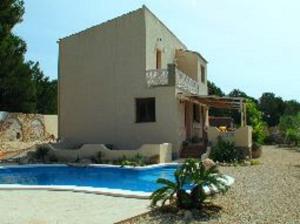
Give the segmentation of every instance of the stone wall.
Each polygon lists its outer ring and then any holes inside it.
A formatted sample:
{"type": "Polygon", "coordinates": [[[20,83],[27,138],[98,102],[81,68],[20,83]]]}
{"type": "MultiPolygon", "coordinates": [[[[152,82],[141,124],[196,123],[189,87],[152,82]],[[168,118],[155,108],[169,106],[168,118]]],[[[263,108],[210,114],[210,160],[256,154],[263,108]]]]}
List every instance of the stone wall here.
{"type": "Polygon", "coordinates": [[[57,137],[57,115],[28,114],[18,113],[0,112],[0,142],[12,142],[10,141],[17,142],[30,142],[50,140],[57,137]]]}

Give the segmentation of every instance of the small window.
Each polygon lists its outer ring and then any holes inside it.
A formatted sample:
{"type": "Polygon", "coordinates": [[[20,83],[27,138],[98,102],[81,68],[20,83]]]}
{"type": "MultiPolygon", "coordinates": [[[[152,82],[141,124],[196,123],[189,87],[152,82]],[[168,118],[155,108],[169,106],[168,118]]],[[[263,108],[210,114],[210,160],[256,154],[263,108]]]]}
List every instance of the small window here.
{"type": "Polygon", "coordinates": [[[136,99],[136,121],[137,123],[144,122],[155,122],[156,118],[155,117],[155,98],[138,98],[140,99],[136,99]]]}
{"type": "Polygon", "coordinates": [[[198,122],[200,122],[200,106],[196,104],[193,104],[193,121],[198,122]]]}
{"type": "Polygon", "coordinates": [[[162,54],[162,52],[161,51],[157,49],[156,54],[156,69],[161,69],[162,54]]]}
{"type": "Polygon", "coordinates": [[[206,79],[205,81],[205,67],[201,65],[201,82],[204,83],[205,83],[206,79]]]}

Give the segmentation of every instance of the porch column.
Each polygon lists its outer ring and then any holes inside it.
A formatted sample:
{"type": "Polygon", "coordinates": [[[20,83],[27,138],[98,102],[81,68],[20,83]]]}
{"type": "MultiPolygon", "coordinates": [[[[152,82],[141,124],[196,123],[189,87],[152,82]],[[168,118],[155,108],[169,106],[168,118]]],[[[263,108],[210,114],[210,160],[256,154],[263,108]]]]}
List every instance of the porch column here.
{"type": "Polygon", "coordinates": [[[241,100],[240,104],[241,120],[241,127],[245,127],[247,124],[246,109],[246,104],[241,100]]]}
{"type": "Polygon", "coordinates": [[[205,120],[204,119],[205,123],[204,121],[204,127],[209,127],[209,107],[205,106],[204,108],[204,112],[205,120]]]}

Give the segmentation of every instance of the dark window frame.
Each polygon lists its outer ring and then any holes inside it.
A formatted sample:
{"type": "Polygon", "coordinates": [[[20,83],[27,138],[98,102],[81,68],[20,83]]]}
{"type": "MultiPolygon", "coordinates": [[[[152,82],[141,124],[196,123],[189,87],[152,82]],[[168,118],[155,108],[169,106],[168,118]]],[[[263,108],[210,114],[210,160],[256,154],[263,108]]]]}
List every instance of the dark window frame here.
{"type": "Polygon", "coordinates": [[[151,123],[156,122],[156,101],[155,97],[148,97],[144,98],[135,98],[135,122],[138,123],[151,123]]]}

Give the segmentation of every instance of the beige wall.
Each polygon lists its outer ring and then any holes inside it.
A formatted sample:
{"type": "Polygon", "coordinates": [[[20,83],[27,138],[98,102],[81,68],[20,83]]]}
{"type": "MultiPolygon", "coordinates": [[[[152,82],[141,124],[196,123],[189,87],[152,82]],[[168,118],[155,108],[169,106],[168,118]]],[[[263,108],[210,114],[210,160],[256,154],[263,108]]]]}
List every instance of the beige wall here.
{"type": "Polygon", "coordinates": [[[175,55],[175,49],[183,46],[147,9],[143,8],[126,15],[61,40],[59,44],[60,49],[59,78],[59,134],[61,138],[74,143],[95,143],[112,144],[119,148],[136,148],[144,144],[158,144],[166,142],[172,143],[177,141],[176,131],[177,127],[176,116],[174,112],[176,106],[175,87],[147,88],[145,77],[145,70],[155,68],[155,53],[157,37],[162,38],[163,42],[162,67],[166,68],[168,63],[172,63],[175,55]],[[156,97],[156,122],[150,123],[135,123],[135,99],[144,97],[156,97]]]}
{"type": "Polygon", "coordinates": [[[186,74],[194,80],[197,81],[199,81],[198,76],[199,71],[198,70],[198,59],[197,55],[190,52],[183,51],[181,50],[177,50],[176,53],[176,62],[177,68],[186,74]]]}
{"type": "MultiPolygon", "coordinates": [[[[63,39],[59,43],[59,136],[63,140],[75,143],[106,144],[112,144],[119,148],[137,148],[144,144],[160,144],[166,142],[173,143],[173,151],[177,152],[184,138],[184,132],[182,128],[184,119],[184,111],[176,96],[175,86],[167,86],[150,88],[146,87],[145,70],[156,68],[156,49],[162,50],[162,69],[167,68],[168,63],[175,63],[176,49],[186,49],[185,45],[173,35],[169,29],[145,7],[127,14],[63,39]],[[135,123],[135,98],[156,97],[156,122],[148,123],[135,123]]],[[[202,91],[205,96],[207,92],[206,86],[202,91]]]]}
{"type": "MultiPolygon", "coordinates": [[[[137,144],[141,143],[139,133],[139,126],[135,124],[135,97],[143,97],[151,94],[140,94],[141,90],[145,85],[144,75],[145,71],[145,22],[142,10],[138,10],[122,17],[92,28],[80,33],[67,38],[60,41],[60,74],[59,78],[60,98],[60,109],[59,134],[62,139],[66,139],[72,142],[83,143],[104,143],[113,144],[119,147],[133,146],[133,142],[137,144]]],[[[151,123],[147,125],[151,128],[151,123]]]]}
{"type": "Polygon", "coordinates": [[[239,147],[243,147],[250,148],[252,145],[252,127],[250,126],[245,126],[247,127],[242,127],[232,132],[225,133],[221,133],[216,127],[209,127],[208,130],[208,139],[214,146],[217,142],[218,138],[218,136],[222,136],[222,137],[235,143],[235,146],[239,147]]]}
{"type": "Polygon", "coordinates": [[[206,62],[196,53],[191,51],[177,50],[176,53],[176,62],[177,68],[183,72],[194,80],[199,82],[200,88],[200,95],[206,95],[208,94],[207,81],[207,62],[206,62]],[[202,65],[205,69],[205,82],[201,82],[201,67],[202,65]]]}
{"type": "Polygon", "coordinates": [[[56,115],[43,115],[44,119],[44,121],[45,131],[50,134],[55,136],[56,139],[58,136],[58,116],[56,115]]]}
{"type": "Polygon", "coordinates": [[[105,145],[101,144],[86,144],[81,147],[77,149],[57,149],[50,145],[51,151],[59,161],[68,162],[74,162],[79,159],[90,159],[97,158],[100,151],[102,160],[117,160],[123,158],[124,156],[129,159],[134,157],[138,154],[148,159],[154,156],[159,156],[159,163],[168,163],[172,161],[172,145],[166,143],[164,144],[146,144],[135,150],[130,149],[116,150],[112,150],[108,149],[105,145]]]}

